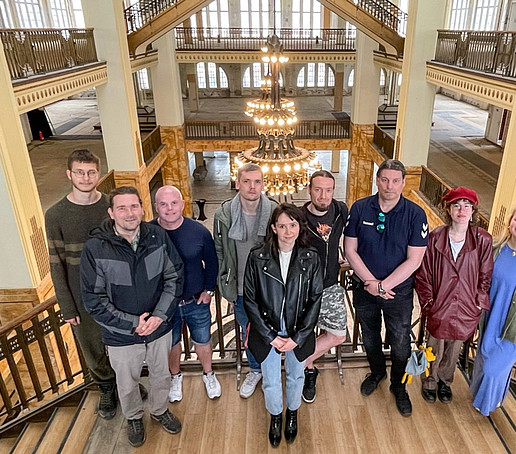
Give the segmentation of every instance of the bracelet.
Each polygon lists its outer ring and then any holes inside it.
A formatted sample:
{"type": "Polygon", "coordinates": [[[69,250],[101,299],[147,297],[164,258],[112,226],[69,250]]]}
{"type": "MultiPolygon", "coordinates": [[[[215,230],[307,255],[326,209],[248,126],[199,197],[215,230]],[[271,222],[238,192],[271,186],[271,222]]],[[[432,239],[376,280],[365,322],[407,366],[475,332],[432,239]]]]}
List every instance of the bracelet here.
{"type": "Polygon", "coordinates": [[[384,296],[382,295],[386,294],[386,291],[383,289],[381,281],[379,281],[378,284],[378,292],[380,296],[384,296]]]}

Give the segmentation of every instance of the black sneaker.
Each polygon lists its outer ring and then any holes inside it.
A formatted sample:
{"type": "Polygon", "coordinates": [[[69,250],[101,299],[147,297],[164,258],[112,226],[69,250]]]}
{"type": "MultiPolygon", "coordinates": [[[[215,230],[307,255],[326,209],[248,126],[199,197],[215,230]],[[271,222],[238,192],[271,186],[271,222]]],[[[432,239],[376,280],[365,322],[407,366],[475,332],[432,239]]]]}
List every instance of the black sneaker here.
{"type": "Polygon", "coordinates": [[[425,401],[430,403],[434,403],[436,400],[436,390],[426,389],[422,387],[421,389],[421,393],[425,401]]]}
{"type": "Polygon", "coordinates": [[[167,410],[161,415],[155,415],[151,414],[152,419],[158,421],[162,426],[164,430],[172,434],[180,433],[182,427],[180,422],[178,418],[167,410]]]}
{"type": "Polygon", "coordinates": [[[308,403],[314,402],[316,395],[316,383],[317,377],[319,373],[318,369],[315,367],[312,369],[305,368],[304,372],[305,376],[303,389],[302,394],[303,400],[308,403]]]}
{"type": "Polygon", "coordinates": [[[412,414],[412,405],[408,394],[404,388],[394,389],[391,384],[390,390],[394,395],[396,399],[396,405],[398,410],[402,416],[407,417],[412,414]]]}
{"type": "Polygon", "coordinates": [[[142,446],[146,439],[146,436],[142,418],[138,419],[127,419],[127,432],[128,440],[131,446],[136,447],[142,446]]]}
{"type": "Polygon", "coordinates": [[[438,385],[437,395],[440,401],[447,404],[452,402],[453,396],[452,392],[450,387],[443,382],[439,380],[438,385]]]}
{"type": "Polygon", "coordinates": [[[386,378],[386,374],[380,375],[369,373],[371,374],[367,374],[361,385],[360,391],[363,396],[368,396],[372,394],[377,388],[380,382],[386,378]]]}
{"type": "Polygon", "coordinates": [[[98,407],[98,415],[104,419],[109,420],[113,418],[116,414],[117,408],[117,400],[116,383],[112,382],[104,382],[99,384],[100,397],[98,407]]]}

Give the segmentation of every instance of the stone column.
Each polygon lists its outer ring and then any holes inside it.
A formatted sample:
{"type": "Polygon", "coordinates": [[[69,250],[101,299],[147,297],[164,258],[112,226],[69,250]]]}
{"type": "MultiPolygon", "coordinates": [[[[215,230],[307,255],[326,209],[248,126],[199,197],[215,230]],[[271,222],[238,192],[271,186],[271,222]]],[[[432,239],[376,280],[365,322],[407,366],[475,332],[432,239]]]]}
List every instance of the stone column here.
{"type": "Polygon", "coordinates": [[[343,101],[344,79],[344,64],[335,64],[335,75],[334,98],[334,110],[339,112],[342,111],[343,101]]]}
{"type": "Polygon", "coordinates": [[[437,0],[430,2],[423,0],[411,0],[409,4],[408,19],[402,70],[402,80],[396,134],[395,156],[409,166],[423,165],[427,163],[428,151],[433,110],[436,87],[426,81],[426,62],[434,58],[437,35],[436,30],[444,27],[444,21],[446,0],[437,0]]]}
{"type": "Polygon", "coordinates": [[[0,48],[0,97],[2,104],[0,111],[0,207],[2,214],[0,222],[0,303],[0,320],[2,324],[32,308],[34,304],[46,298],[51,288],[47,247],[44,231],[44,218],[20,119],[9,72],[3,49],[0,48]]]}
{"type": "Polygon", "coordinates": [[[199,112],[199,102],[198,91],[197,78],[196,74],[187,74],[188,88],[188,98],[190,110],[193,112],[199,112]]]}

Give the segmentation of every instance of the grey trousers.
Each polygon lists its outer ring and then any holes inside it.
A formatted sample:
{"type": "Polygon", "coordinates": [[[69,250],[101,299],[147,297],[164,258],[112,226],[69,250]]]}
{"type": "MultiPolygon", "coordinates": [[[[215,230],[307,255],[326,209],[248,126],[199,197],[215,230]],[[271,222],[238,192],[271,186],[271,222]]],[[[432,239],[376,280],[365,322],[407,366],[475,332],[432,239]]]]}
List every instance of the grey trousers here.
{"type": "Polygon", "coordinates": [[[432,351],[436,357],[435,361],[431,362],[429,370],[430,376],[421,375],[422,379],[422,388],[430,390],[436,390],[439,380],[450,386],[453,381],[455,370],[462,346],[464,340],[452,340],[438,339],[428,334],[427,347],[432,347],[432,351]]]}
{"type": "Polygon", "coordinates": [[[165,335],[154,341],[147,344],[137,344],[119,347],[108,346],[108,352],[111,365],[115,371],[116,375],[117,389],[123,415],[127,419],[139,419],[143,417],[143,404],[138,385],[144,360],[149,369],[149,408],[152,415],[162,415],[168,408],[168,395],[170,387],[171,378],[168,365],[168,355],[171,348],[171,331],[165,335]]]}

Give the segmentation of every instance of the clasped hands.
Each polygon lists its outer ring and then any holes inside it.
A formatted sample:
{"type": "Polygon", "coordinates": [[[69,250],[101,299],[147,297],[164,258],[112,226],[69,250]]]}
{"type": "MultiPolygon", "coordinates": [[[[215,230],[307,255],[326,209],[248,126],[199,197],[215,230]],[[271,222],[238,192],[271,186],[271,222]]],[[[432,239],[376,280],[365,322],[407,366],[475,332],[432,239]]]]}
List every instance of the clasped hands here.
{"type": "Polygon", "coordinates": [[[163,323],[162,319],[156,316],[149,316],[150,314],[146,312],[139,316],[139,323],[135,330],[136,333],[141,336],[147,336],[151,334],[163,323]]]}
{"type": "Polygon", "coordinates": [[[290,337],[286,338],[278,336],[270,343],[270,344],[280,352],[285,352],[290,351],[297,347],[297,343],[293,341],[290,337]]]}
{"type": "Polygon", "coordinates": [[[395,293],[389,288],[382,287],[383,285],[382,281],[374,279],[376,280],[368,280],[364,281],[364,289],[369,293],[374,296],[378,296],[386,300],[394,299],[395,293]],[[379,292],[383,289],[383,293],[379,292]]]}

